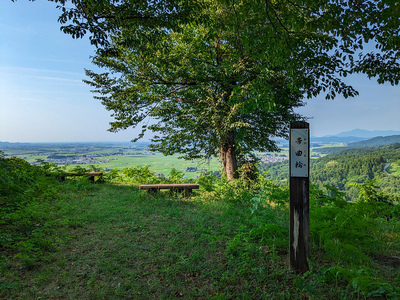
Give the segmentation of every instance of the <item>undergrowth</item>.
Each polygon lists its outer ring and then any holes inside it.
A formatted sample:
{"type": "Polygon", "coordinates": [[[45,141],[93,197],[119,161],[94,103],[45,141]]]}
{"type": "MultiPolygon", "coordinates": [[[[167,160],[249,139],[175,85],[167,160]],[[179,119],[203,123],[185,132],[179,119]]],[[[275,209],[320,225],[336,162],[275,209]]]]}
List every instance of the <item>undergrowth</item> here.
{"type": "Polygon", "coordinates": [[[12,158],[8,159],[0,158],[0,205],[1,209],[0,228],[0,246],[3,253],[10,253],[16,258],[26,267],[31,267],[39,263],[45,258],[46,254],[54,250],[58,237],[54,232],[54,228],[58,227],[63,221],[58,218],[57,211],[57,202],[60,198],[60,193],[59,184],[55,178],[51,176],[47,176],[44,168],[29,165],[26,161],[16,158],[12,158]]]}

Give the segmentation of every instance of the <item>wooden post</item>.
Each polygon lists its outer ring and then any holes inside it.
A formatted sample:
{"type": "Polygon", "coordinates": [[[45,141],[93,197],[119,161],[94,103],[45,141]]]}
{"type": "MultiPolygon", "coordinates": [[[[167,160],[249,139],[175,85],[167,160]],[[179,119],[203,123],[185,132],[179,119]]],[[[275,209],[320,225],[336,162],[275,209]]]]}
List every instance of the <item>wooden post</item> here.
{"type": "Polygon", "coordinates": [[[309,255],[309,174],[310,152],[310,143],[309,124],[306,122],[293,122],[290,127],[289,159],[290,185],[290,223],[289,254],[290,266],[296,273],[308,272],[309,268],[307,259],[309,255]]]}

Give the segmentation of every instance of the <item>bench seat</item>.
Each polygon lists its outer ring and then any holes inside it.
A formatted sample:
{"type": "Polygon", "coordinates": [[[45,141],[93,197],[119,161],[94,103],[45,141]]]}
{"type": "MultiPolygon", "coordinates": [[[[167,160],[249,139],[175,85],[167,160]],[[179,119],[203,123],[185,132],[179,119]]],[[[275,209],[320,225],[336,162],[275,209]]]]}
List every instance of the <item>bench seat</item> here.
{"type": "Polygon", "coordinates": [[[144,184],[139,186],[139,189],[143,190],[147,190],[150,192],[154,192],[158,191],[162,189],[168,189],[172,191],[173,192],[183,192],[187,197],[191,194],[193,189],[199,189],[199,184],[144,184]]]}
{"type": "Polygon", "coordinates": [[[71,172],[66,172],[61,175],[59,175],[59,176],[63,182],[65,179],[65,177],[82,176],[87,176],[89,180],[89,181],[94,182],[94,178],[96,177],[100,177],[100,179],[103,175],[103,172],[87,172],[83,173],[71,172]]]}

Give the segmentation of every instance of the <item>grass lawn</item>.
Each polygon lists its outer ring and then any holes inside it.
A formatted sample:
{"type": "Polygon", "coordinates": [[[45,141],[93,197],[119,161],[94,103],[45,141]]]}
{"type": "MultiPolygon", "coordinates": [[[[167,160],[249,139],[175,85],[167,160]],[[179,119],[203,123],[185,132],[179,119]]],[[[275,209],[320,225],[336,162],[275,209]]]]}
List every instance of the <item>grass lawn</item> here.
{"type": "MultiPolygon", "coordinates": [[[[78,191],[72,196],[66,194],[61,212],[68,225],[62,242],[57,252],[46,259],[41,265],[28,268],[9,258],[2,260],[0,267],[0,299],[173,299],[177,298],[196,299],[302,299],[302,292],[293,286],[293,280],[296,276],[287,268],[287,255],[284,250],[280,255],[269,253],[267,247],[259,248],[237,237],[248,230],[250,225],[241,212],[234,209],[224,202],[193,197],[187,199],[163,193],[153,196],[132,186],[114,185],[92,185],[85,191],[78,191]],[[249,249],[238,254],[237,250],[243,246],[249,249]]],[[[286,215],[273,217],[286,221],[286,215]]]]}
{"type": "MultiPolygon", "coordinates": [[[[163,193],[152,195],[133,186],[123,185],[81,183],[64,190],[58,206],[60,223],[56,249],[39,260],[40,264],[28,265],[14,259],[10,249],[0,255],[0,299],[233,299],[365,299],[356,289],[356,281],[351,285],[341,274],[348,271],[323,258],[324,254],[312,244],[310,265],[312,271],[305,274],[295,274],[288,268],[287,241],[288,214],[286,209],[271,206],[252,212],[248,204],[239,202],[247,195],[235,196],[228,189],[221,193],[217,191],[211,195],[203,191],[201,196],[195,194],[189,198],[163,193]]],[[[385,265],[382,269],[382,277],[392,281],[392,287],[400,283],[396,269],[385,265]]],[[[378,295],[387,291],[386,283],[377,281],[378,295]]],[[[369,277],[360,277],[370,285],[369,277]]]]}
{"type": "Polygon", "coordinates": [[[251,267],[243,265],[238,274],[226,248],[227,241],[234,238],[243,228],[240,212],[231,211],[221,203],[211,201],[206,204],[196,197],[185,199],[175,196],[171,197],[168,193],[152,196],[131,186],[103,185],[99,188],[95,187],[88,191],[81,192],[73,198],[64,198],[64,218],[68,220],[68,234],[57,253],[40,266],[29,268],[19,265],[8,259],[1,263],[0,299],[172,299],[182,297],[186,299],[231,299],[233,295],[243,299],[261,299],[273,294],[275,299],[297,299],[286,294],[290,288],[293,275],[286,267],[286,254],[278,261],[271,261],[263,250],[256,250],[251,267]],[[279,266],[278,272],[274,271],[273,265],[279,266]],[[257,275],[247,276],[255,271],[257,275]]]}

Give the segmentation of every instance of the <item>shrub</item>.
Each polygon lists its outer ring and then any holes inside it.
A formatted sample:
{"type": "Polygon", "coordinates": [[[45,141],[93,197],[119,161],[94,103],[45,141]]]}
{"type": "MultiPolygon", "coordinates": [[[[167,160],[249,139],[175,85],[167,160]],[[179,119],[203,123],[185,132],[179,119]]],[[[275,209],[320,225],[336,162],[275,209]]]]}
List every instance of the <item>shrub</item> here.
{"type": "Polygon", "coordinates": [[[394,295],[394,299],[399,296],[398,291],[389,283],[379,278],[379,274],[375,269],[374,257],[381,254],[390,255],[399,251],[399,245],[392,242],[393,237],[398,229],[398,208],[388,201],[386,195],[378,192],[376,187],[371,181],[359,186],[359,200],[355,202],[346,202],[344,193],[328,186],[324,192],[313,187],[310,201],[310,235],[316,251],[323,251],[326,261],[332,261],[335,266],[326,268],[325,275],[327,282],[331,282],[332,278],[336,281],[346,281],[350,290],[365,297],[380,296],[390,297],[394,295]]]}
{"type": "Polygon", "coordinates": [[[136,167],[125,168],[119,171],[119,175],[120,175],[117,179],[118,181],[131,183],[139,185],[142,184],[155,184],[163,182],[163,178],[158,177],[154,172],[150,171],[148,166],[143,167],[141,166],[134,166],[136,167]]]}
{"type": "Polygon", "coordinates": [[[27,266],[31,266],[40,261],[44,252],[51,250],[54,245],[54,239],[52,235],[52,230],[57,221],[54,208],[53,203],[59,196],[57,187],[60,183],[53,177],[48,175],[47,171],[49,166],[43,168],[38,166],[32,166],[24,160],[13,157],[6,159],[0,156],[0,247],[6,249],[14,251],[15,257],[20,259],[21,262],[27,266]]]}

